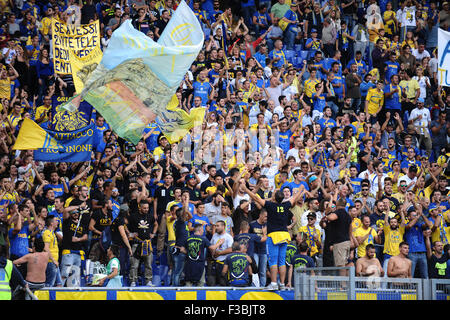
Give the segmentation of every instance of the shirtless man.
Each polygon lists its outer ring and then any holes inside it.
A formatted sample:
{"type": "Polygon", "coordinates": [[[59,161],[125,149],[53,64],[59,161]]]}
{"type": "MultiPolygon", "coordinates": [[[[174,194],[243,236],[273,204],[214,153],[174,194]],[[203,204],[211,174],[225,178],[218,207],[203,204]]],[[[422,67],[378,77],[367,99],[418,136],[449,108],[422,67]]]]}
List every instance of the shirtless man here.
{"type": "Polygon", "coordinates": [[[20,258],[13,261],[14,265],[19,265],[23,263],[27,263],[27,269],[26,282],[32,292],[33,292],[42,288],[45,286],[46,276],[46,271],[47,265],[49,258],[49,252],[44,251],[45,245],[42,238],[36,238],[34,245],[34,252],[26,255],[20,258]]]}
{"type": "Polygon", "coordinates": [[[375,248],[373,244],[368,244],[365,249],[366,249],[366,256],[359,258],[356,262],[356,276],[375,276],[380,277],[384,276],[384,271],[379,261],[375,256],[375,248]]]}
{"type": "Polygon", "coordinates": [[[411,278],[411,268],[412,264],[411,260],[407,258],[409,251],[409,244],[405,242],[401,242],[399,245],[400,253],[397,255],[390,258],[388,262],[388,266],[387,273],[388,277],[405,278],[411,278]]]}

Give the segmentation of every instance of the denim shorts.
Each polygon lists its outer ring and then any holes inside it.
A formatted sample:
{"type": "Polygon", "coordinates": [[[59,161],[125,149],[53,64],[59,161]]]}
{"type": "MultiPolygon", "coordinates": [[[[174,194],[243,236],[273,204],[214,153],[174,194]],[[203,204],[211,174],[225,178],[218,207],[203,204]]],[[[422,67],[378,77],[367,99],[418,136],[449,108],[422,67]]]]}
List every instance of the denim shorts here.
{"type": "Polygon", "coordinates": [[[267,250],[269,267],[276,266],[280,267],[286,265],[286,258],[287,242],[280,243],[278,244],[274,244],[271,238],[269,236],[266,241],[267,250]]]}

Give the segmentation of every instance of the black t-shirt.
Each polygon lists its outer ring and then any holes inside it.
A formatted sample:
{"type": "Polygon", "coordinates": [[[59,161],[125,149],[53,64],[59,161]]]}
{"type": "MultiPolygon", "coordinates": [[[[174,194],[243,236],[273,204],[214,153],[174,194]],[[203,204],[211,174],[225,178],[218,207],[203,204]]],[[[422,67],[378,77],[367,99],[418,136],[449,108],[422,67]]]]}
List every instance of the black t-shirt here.
{"type": "Polygon", "coordinates": [[[351,216],[347,213],[345,209],[338,209],[335,213],[338,217],[338,219],[333,221],[329,221],[332,244],[339,243],[350,240],[349,233],[349,229],[352,222],[351,216]]]}
{"type": "Polygon", "coordinates": [[[162,19],[158,19],[160,20],[155,21],[155,27],[159,28],[159,35],[162,35],[163,32],[168,23],[169,22],[166,22],[162,19]]]}
{"type": "Polygon", "coordinates": [[[440,279],[449,279],[450,275],[448,269],[448,265],[449,256],[447,252],[444,252],[442,256],[439,259],[433,254],[431,258],[432,259],[428,259],[428,268],[429,278],[440,279]]]}
{"type": "Polygon", "coordinates": [[[201,194],[199,189],[195,188],[193,189],[189,187],[186,187],[186,188],[189,192],[190,196],[190,200],[193,201],[197,201],[201,200],[201,194]]]}
{"type": "Polygon", "coordinates": [[[62,227],[63,236],[62,245],[62,250],[74,250],[78,251],[80,250],[84,250],[84,245],[87,241],[79,242],[72,242],[72,237],[74,236],[78,238],[82,237],[88,233],[89,217],[83,216],[79,221],[80,223],[73,221],[70,217],[63,220],[62,227]]]}
{"type": "MultiPolygon", "coordinates": [[[[99,231],[103,232],[106,227],[112,224],[112,212],[108,211],[105,215],[101,209],[98,209],[93,212],[91,219],[93,219],[95,222],[94,228],[98,230],[99,231]]],[[[92,233],[92,239],[99,239],[101,236],[95,233],[92,233]]]]}
{"type": "Polygon", "coordinates": [[[150,234],[153,233],[154,226],[155,220],[153,214],[150,213],[144,214],[137,212],[131,212],[129,219],[129,228],[130,232],[136,232],[139,239],[142,240],[150,240],[150,234]]]}
{"type": "MultiPolygon", "coordinates": [[[[343,9],[343,13],[346,14],[355,14],[357,10],[357,3],[355,0],[355,3],[351,5],[344,8],[343,9]]],[[[341,3],[342,4],[348,4],[354,0],[342,0],[341,3]]]]}
{"type": "Polygon", "coordinates": [[[105,196],[104,191],[100,190],[97,188],[95,188],[95,189],[91,191],[90,196],[91,199],[98,201],[103,201],[105,200],[105,196]]]}
{"type": "Polygon", "coordinates": [[[94,4],[88,5],[90,4],[84,4],[82,8],[81,9],[81,24],[88,24],[91,19],[94,20],[95,20],[96,12],[96,8],[94,4]]]}
{"type": "Polygon", "coordinates": [[[163,186],[158,187],[155,192],[155,199],[157,199],[157,214],[158,216],[162,216],[165,212],[167,205],[169,202],[174,200],[174,188],[171,186],[167,188],[163,185],[163,186]]]}
{"type": "Polygon", "coordinates": [[[267,211],[268,216],[267,225],[267,234],[278,231],[283,231],[288,232],[287,226],[292,218],[293,215],[289,209],[291,208],[291,202],[289,201],[284,202],[280,203],[281,204],[265,200],[265,208],[267,211]]]}
{"type": "Polygon", "coordinates": [[[111,225],[111,232],[112,244],[118,245],[120,247],[125,247],[125,243],[123,242],[122,237],[120,234],[119,227],[124,226],[126,230],[127,228],[127,224],[126,226],[125,220],[123,216],[119,216],[115,219],[114,219],[111,225]]]}

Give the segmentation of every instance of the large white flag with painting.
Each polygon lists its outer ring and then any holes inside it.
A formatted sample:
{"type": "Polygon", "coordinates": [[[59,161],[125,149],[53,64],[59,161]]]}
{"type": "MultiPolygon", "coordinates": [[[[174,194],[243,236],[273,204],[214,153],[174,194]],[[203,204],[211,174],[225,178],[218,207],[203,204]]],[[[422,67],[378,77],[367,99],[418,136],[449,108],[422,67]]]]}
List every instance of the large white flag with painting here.
{"type": "Polygon", "coordinates": [[[170,20],[157,43],[133,27],[130,20],[125,21],[113,34],[107,48],[104,52],[101,62],[88,78],[82,93],[63,108],[75,108],[81,99],[88,101],[106,120],[118,135],[134,143],[138,142],[141,137],[144,127],[158,117],[163,117],[167,123],[173,118],[173,123],[170,127],[174,127],[177,120],[173,117],[167,116],[167,106],[183,78],[203,46],[204,36],[201,26],[191,9],[182,1],[170,20]]]}

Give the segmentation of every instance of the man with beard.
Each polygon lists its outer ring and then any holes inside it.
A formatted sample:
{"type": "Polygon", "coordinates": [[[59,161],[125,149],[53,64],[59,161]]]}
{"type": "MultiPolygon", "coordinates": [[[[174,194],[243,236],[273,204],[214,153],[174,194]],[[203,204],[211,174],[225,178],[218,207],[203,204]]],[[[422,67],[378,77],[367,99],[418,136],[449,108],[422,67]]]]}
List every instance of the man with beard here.
{"type": "Polygon", "coordinates": [[[140,261],[144,259],[145,269],[145,276],[146,286],[153,286],[152,281],[153,275],[152,271],[153,249],[150,241],[155,237],[158,227],[158,223],[150,212],[150,204],[145,200],[139,201],[138,212],[131,212],[129,219],[129,223],[130,237],[133,239],[131,243],[133,255],[130,259],[130,281],[132,287],[136,286],[138,275],[138,269],[140,261]]]}
{"type": "Polygon", "coordinates": [[[400,225],[396,217],[389,218],[389,214],[385,214],[383,230],[385,239],[384,244],[384,251],[383,249],[384,256],[383,269],[387,271],[388,262],[390,258],[399,254],[400,250],[399,244],[403,241],[403,236],[405,232],[405,222],[404,209],[400,207],[399,211],[401,218],[401,222],[400,225]]]}
{"type": "Polygon", "coordinates": [[[379,261],[375,255],[375,248],[373,244],[368,244],[365,249],[365,255],[356,260],[356,275],[361,276],[384,276],[384,271],[379,261]]]}
{"type": "Polygon", "coordinates": [[[88,240],[88,229],[90,217],[90,210],[88,204],[86,203],[87,187],[80,188],[83,190],[80,198],[72,201],[70,206],[64,209],[62,226],[63,236],[62,247],[61,274],[63,285],[63,287],[67,280],[67,287],[73,287],[80,286],[80,277],[82,264],[82,260],[84,261],[85,250],[88,240]],[[68,279],[72,273],[74,274],[68,279]]]}
{"type": "Polygon", "coordinates": [[[89,230],[92,234],[90,248],[88,256],[88,260],[86,262],[86,267],[88,278],[88,283],[92,273],[90,269],[91,265],[91,262],[99,261],[104,262],[106,261],[106,248],[102,248],[102,238],[103,232],[107,227],[111,225],[113,219],[112,216],[112,200],[100,200],[96,203],[102,208],[94,210],[94,211],[90,220],[89,225],[89,230]]]}

